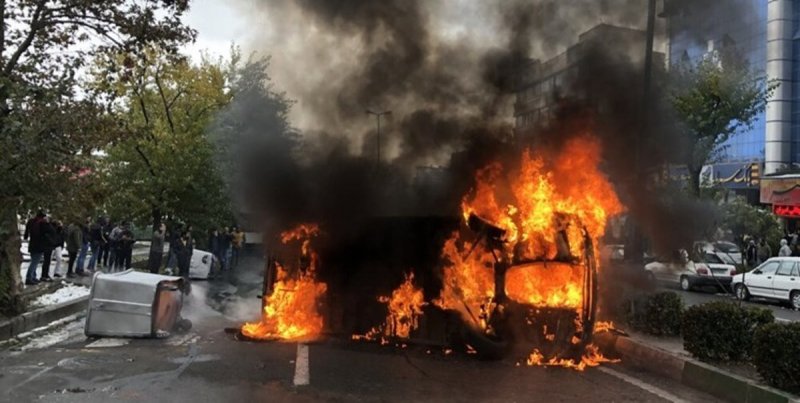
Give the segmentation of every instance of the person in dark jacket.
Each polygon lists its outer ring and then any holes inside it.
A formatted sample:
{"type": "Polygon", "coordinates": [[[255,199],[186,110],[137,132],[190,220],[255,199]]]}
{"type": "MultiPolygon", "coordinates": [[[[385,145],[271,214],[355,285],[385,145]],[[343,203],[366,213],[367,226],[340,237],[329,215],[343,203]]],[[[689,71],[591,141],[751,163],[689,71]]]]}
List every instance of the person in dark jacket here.
{"type": "Polygon", "coordinates": [[[192,252],[191,242],[191,234],[187,231],[181,236],[176,244],[176,249],[177,263],[180,276],[188,279],[189,275],[192,252]]]}
{"type": "Polygon", "coordinates": [[[39,225],[42,238],[43,238],[42,245],[43,250],[42,263],[42,269],[40,279],[41,282],[50,282],[54,280],[50,276],[49,270],[52,257],[52,253],[56,246],[57,240],[57,236],[55,227],[50,221],[49,217],[45,216],[39,225]]]}
{"type": "Polygon", "coordinates": [[[46,215],[43,211],[39,211],[33,219],[28,221],[24,235],[24,239],[29,241],[28,249],[31,259],[27,268],[25,285],[35,285],[39,282],[36,278],[36,271],[39,264],[42,260],[44,251],[44,240],[41,234],[40,225],[46,215]]]}
{"type": "Polygon", "coordinates": [[[104,242],[104,239],[102,227],[102,218],[97,218],[99,219],[89,226],[89,245],[91,252],[91,256],[88,265],[88,270],[91,272],[95,271],[101,251],[101,246],[104,242]]]}
{"type": "Polygon", "coordinates": [[[123,270],[131,269],[132,265],[132,251],[135,240],[134,235],[130,229],[127,222],[123,222],[118,248],[118,266],[123,270]]]}
{"type": "Polygon", "coordinates": [[[88,253],[89,249],[90,238],[89,227],[91,224],[91,219],[89,216],[81,227],[82,231],[82,242],[81,248],[78,255],[76,271],[82,273],[85,267],[85,259],[88,253]]]}
{"type": "Polygon", "coordinates": [[[157,231],[155,231],[151,240],[148,263],[149,269],[151,273],[155,274],[159,273],[162,263],[166,233],[166,224],[161,223],[157,231]]]}
{"type": "Polygon", "coordinates": [[[103,241],[100,247],[100,254],[98,262],[98,265],[102,265],[103,267],[108,268],[109,266],[110,248],[111,243],[110,238],[111,231],[114,229],[113,225],[106,216],[103,220],[102,233],[103,237],[103,241]]]}
{"type": "Polygon", "coordinates": [[[230,257],[231,245],[233,237],[228,227],[224,227],[223,231],[219,234],[220,254],[220,258],[219,258],[222,270],[228,270],[230,267],[230,257]]]}
{"type": "Polygon", "coordinates": [[[66,246],[68,254],[68,264],[67,277],[71,278],[75,277],[74,267],[80,249],[83,242],[82,239],[82,230],[79,224],[73,223],[68,226],[66,234],[66,246]]]}
{"type": "Polygon", "coordinates": [[[208,249],[217,260],[217,261],[222,262],[222,259],[220,255],[221,250],[220,246],[221,238],[221,234],[214,228],[210,230],[208,242],[208,249]]]}

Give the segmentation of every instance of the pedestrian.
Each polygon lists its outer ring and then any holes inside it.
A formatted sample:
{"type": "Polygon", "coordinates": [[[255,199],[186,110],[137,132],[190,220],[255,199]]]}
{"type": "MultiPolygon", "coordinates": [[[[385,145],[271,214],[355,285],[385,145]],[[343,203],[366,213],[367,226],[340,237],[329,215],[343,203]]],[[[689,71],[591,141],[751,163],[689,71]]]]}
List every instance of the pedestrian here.
{"type": "Polygon", "coordinates": [[[76,273],[83,274],[85,266],[85,259],[88,253],[90,240],[89,226],[91,225],[91,218],[87,217],[85,221],[81,226],[82,234],[82,243],[77,260],[76,273]]]}
{"type": "Polygon", "coordinates": [[[89,245],[91,252],[91,256],[88,265],[88,271],[94,272],[99,259],[101,246],[104,240],[102,225],[102,218],[99,218],[89,226],[89,245]]]}
{"type": "Polygon", "coordinates": [[[208,249],[212,254],[220,263],[221,267],[223,267],[223,259],[221,255],[221,235],[216,228],[212,228],[209,232],[208,245],[208,249]]]}
{"type": "Polygon", "coordinates": [[[154,231],[151,242],[148,260],[149,271],[154,274],[158,274],[161,268],[164,250],[164,246],[166,234],[166,225],[162,222],[159,226],[157,231],[154,231]]]}
{"type": "Polygon", "coordinates": [[[134,234],[130,231],[128,223],[124,222],[122,226],[122,232],[121,230],[118,251],[118,255],[121,259],[118,258],[118,266],[124,270],[128,270],[132,268],[132,253],[133,245],[135,242],[134,234]]]}
{"type": "Polygon", "coordinates": [[[788,245],[788,241],[785,239],[781,239],[780,243],[781,245],[780,250],[779,248],[778,256],[782,257],[791,256],[792,252],[791,248],[788,245]]]}
{"type": "Polygon", "coordinates": [[[239,229],[238,227],[234,226],[232,230],[232,238],[231,261],[231,268],[235,268],[239,262],[241,251],[246,241],[244,232],[239,229]]]}
{"type": "Polygon", "coordinates": [[[63,224],[60,220],[55,222],[56,238],[56,245],[53,251],[53,257],[55,261],[53,272],[53,277],[58,278],[62,277],[64,262],[62,256],[63,251],[66,238],[66,232],[64,228],[63,224]]]}
{"type": "Polygon", "coordinates": [[[52,253],[56,246],[57,238],[55,227],[50,221],[50,217],[45,216],[40,223],[40,230],[42,238],[42,248],[43,252],[42,259],[42,268],[40,278],[40,282],[52,282],[53,280],[50,276],[50,265],[52,257],[52,253]]]}
{"type": "Polygon", "coordinates": [[[221,263],[221,267],[225,270],[229,270],[230,268],[231,251],[232,247],[233,235],[228,227],[224,227],[223,231],[220,235],[220,246],[222,259],[221,263]]]}
{"type": "Polygon", "coordinates": [[[186,231],[179,239],[176,243],[176,253],[179,276],[188,279],[189,275],[192,252],[191,247],[191,235],[189,231],[186,231]]]}
{"type": "Polygon", "coordinates": [[[754,240],[752,238],[748,240],[746,245],[745,252],[746,260],[749,267],[753,267],[756,265],[757,257],[757,248],[754,240]]]}
{"type": "Polygon", "coordinates": [[[764,239],[762,238],[759,243],[758,250],[758,263],[759,265],[771,257],[772,257],[772,252],[770,247],[764,239]]]}
{"type": "Polygon", "coordinates": [[[103,241],[101,245],[101,254],[100,259],[103,267],[107,268],[109,267],[110,251],[110,234],[114,227],[110,220],[106,216],[103,220],[102,235],[103,233],[103,241]]]}
{"type": "Polygon", "coordinates": [[[30,260],[26,274],[25,285],[35,285],[39,283],[36,277],[36,270],[43,257],[44,249],[44,241],[40,229],[40,224],[46,215],[43,211],[39,211],[35,217],[26,223],[26,229],[23,238],[29,241],[28,247],[28,251],[30,255],[30,260]]]}
{"type": "Polygon", "coordinates": [[[120,263],[121,259],[120,248],[119,250],[121,238],[123,231],[122,225],[116,225],[111,231],[109,236],[110,250],[110,267],[111,271],[121,267],[120,263]]]}
{"type": "Polygon", "coordinates": [[[167,261],[166,268],[173,272],[176,267],[177,263],[177,252],[176,252],[178,248],[177,244],[180,240],[182,229],[179,224],[175,224],[170,231],[168,239],[169,241],[169,248],[168,257],[167,261]]]}
{"type": "Polygon", "coordinates": [[[73,223],[68,226],[66,234],[66,246],[68,254],[68,263],[66,276],[69,278],[74,278],[76,274],[74,270],[75,263],[82,244],[82,230],[79,224],[73,223]]]}

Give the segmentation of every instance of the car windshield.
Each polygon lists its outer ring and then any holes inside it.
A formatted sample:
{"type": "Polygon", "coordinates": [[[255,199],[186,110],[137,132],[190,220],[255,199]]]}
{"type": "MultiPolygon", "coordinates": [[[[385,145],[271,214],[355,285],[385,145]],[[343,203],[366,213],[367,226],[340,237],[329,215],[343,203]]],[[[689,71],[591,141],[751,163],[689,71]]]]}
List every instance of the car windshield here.
{"type": "Polygon", "coordinates": [[[740,250],[737,245],[727,242],[717,242],[719,243],[715,243],[714,247],[718,250],[725,253],[741,253],[740,250]]]}
{"type": "Polygon", "coordinates": [[[705,261],[706,263],[719,264],[724,264],[724,263],[717,255],[709,253],[705,253],[705,261]]]}

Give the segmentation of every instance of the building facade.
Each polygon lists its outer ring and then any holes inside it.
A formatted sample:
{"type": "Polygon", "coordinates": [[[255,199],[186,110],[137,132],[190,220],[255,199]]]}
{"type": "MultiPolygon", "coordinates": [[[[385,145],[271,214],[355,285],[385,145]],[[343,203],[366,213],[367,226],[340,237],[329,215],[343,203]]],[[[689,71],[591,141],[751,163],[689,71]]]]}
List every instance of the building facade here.
{"type": "Polygon", "coordinates": [[[800,217],[800,192],[796,189],[800,180],[800,94],[800,0],[727,0],[708,2],[690,2],[683,0],[671,0],[667,3],[669,46],[669,65],[695,61],[716,49],[731,46],[744,57],[756,73],[778,83],[776,91],[768,101],[766,110],[759,115],[754,125],[733,136],[726,142],[722,160],[709,166],[706,170],[711,178],[739,178],[729,171],[757,173],[757,175],[747,174],[743,180],[737,182],[715,181],[725,187],[753,192],[759,195],[758,202],[771,205],[776,213],[785,217],[800,217]]]}

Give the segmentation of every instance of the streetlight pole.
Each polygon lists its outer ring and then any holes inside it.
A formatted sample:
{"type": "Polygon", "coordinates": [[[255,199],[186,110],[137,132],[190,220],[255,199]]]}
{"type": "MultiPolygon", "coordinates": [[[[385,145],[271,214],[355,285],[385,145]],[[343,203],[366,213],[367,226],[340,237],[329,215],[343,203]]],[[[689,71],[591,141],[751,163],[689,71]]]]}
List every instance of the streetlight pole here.
{"type": "Polygon", "coordinates": [[[366,113],[368,114],[376,116],[377,124],[377,163],[380,164],[381,158],[381,120],[382,116],[388,115],[392,113],[391,110],[378,111],[374,111],[367,108],[366,113]]]}

